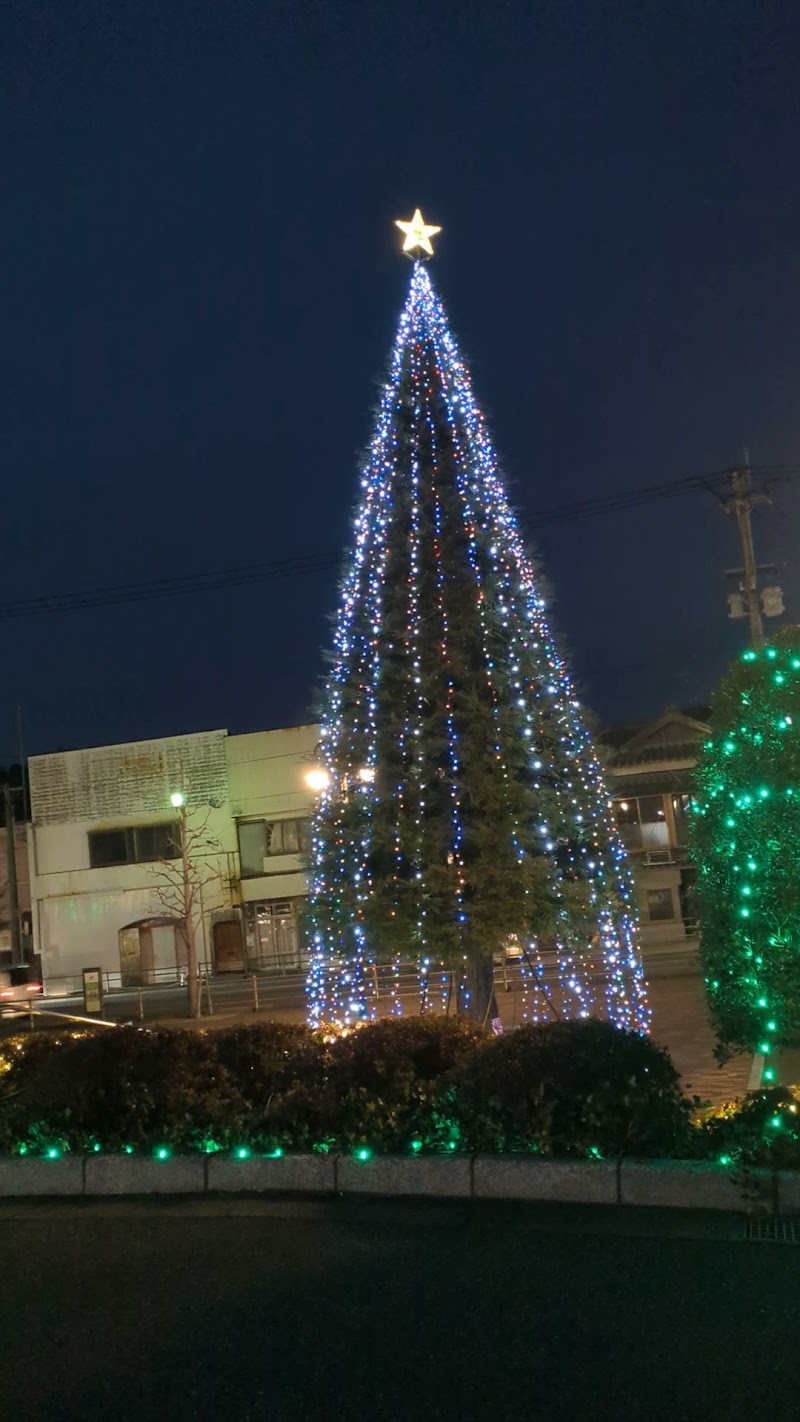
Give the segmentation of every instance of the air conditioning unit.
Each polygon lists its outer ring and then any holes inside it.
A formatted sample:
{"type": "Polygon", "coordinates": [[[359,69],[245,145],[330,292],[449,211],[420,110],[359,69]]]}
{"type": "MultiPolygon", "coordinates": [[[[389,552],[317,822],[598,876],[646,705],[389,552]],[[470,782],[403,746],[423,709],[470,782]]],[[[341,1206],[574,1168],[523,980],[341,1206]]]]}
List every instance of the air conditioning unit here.
{"type": "Polygon", "coordinates": [[[665,850],[651,851],[647,852],[644,857],[645,863],[649,865],[668,864],[673,862],[672,850],[666,849],[665,850]]]}

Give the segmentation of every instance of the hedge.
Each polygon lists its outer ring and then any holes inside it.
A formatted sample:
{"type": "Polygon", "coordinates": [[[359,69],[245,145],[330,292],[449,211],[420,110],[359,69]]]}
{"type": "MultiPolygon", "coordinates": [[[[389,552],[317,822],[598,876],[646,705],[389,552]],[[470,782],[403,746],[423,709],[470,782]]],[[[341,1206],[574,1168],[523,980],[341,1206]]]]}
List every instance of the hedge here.
{"type": "Polygon", "coordinates": [[[472,1152],[536,1152],[545,1157],[704,1157],[761,1164],[800,1165],[800,1097],[785,1088],[756,1093],[700,1123],[667,1053],[647,1039],[597,1021],[529,1025],[502,1037],[487,1037],[473,1025],[454,1019],[428,1017],[377,1021],[347,1035],[315,1032],[303,1026],[269,1023],[212,1032],[155,1031],[132,1027],[16,1036],[0,1044],[0,1153],[120,1151],[371,1151],[391,1153],[461,1150],[472,1152]]]}

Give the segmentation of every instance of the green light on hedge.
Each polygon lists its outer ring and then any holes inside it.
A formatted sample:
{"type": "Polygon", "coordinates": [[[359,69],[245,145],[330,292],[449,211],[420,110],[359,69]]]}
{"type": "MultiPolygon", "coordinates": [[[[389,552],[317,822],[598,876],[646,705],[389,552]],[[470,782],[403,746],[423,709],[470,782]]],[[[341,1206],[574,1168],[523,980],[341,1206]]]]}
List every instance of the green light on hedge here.
{"type": "Polygon", "coordinates": [[[19,1146],[18,1152],[20,1155],[24,1155],[28,1153],[28,1145],[24,1143],[19,1146]]]}
{"type": "Polygon", "coordinates": [[[54,1160],[60,1158],[61,1152],[57,1147],[51,1146],[46,1153],[47,1159],[54,1160]]]}
{"type": "Polygon", "coordinates": [[[776,1129],[780,1128],[782,1125],[782,1120],[781,1115],[777,1114],[771,1118],[770,1122],[770,1126],[776,1129]]]}
{"type": "Polygon", "coordinates": [[[735,820],[731,817],[727,817],[725,823],[727,827],[732,828],[735,826],[735,820]]]}
{"type": "Polygon", "coordinates": [[[794,669],[800,669],[800,659],[796,658],[792,658],[791,664],[794,669]]]}
{"type": "Polygon", "coordinates": [[[742,659],[746,661],[752,661],[756,659],[756,653],[751,650],[746,650],[742,655],[742,659]]]}
{"type": "Polygon", "coordinates": [[[774,676],[774,681],[776,685],[782,685],[785,681],[785,677],[783,673],[777,672],[774,676]]]}
{"type": "Polygon", "coordinates": [[[364,1162],[368,1161],[371,1157],[371,1151],[366,1147],[361,1147],[356,1150],[355,1155],[357,1160],[364,1162]]]}
{"type": "Polygon", "coordinates": [[[773,648],[768,648],[766,654],[769,659],[774,660],[777,656],[777,651],[773,648]]]}
{"type": "Polygon", "coordinates": [[[244,1160],[249,1158],[251,1153],[249,1148],[245,1146],[241,1146],[236,1149],[235,1154],[236,1158],[240,1160],[244,1160]]]}
{"type": "Polygon", "coordinates": [[[284,1153],[283,1149],[280,1147],[276,1147],[272,1153],[271,1151],[270,1158],[277,1159],[282,1158],[284,1153]]]}
{"type": "Polygon", "coordinates": [[[414,1153],[419,1152],[422,1148],[422,1141],[418,1139],[415,1139],[410,1142],[410,1148],[414,1153]]]}
{"type": "Polygon", "coordinates": [[[94,1142],[93,1149],[95,1153],[100,1152],[102,1148],[100,1142],[94,1142]]]}
{"type": "Polygon", "coordinates": [[[752,892],[752,888],[748,885],[744,885],[741,890],[742,894],[745,896],[750,896],[752,892]]]}
{"type": "Polygon", "coordinates": [[[742,907],[739,912],[741,917],[746,918],[750,916],[750,910],[746,907],[742,907]]]}
{"type": "Polygon", "coordinates": [[[763,1077],[765,1081],[773,1081],[775,1076],[775,1071],[771,1068],[766,1068],[763,1073],[763,1077]]]}
{"type": "Polygon", "coordinates": [[[766,1008],[767,1004],[767,999],[764,997],[759,997],[757,1005],[761,1008],[766,1008]]]}
{"type": "Polygon", "coordinates": [[[448,1144],[448,1149],[452,1151],[457,1149],[457,1141],[449,1141],[448,1144]]]}
{"type": "Polygon", "coordinates": [[[761,787],[758,792],[761,799],[765,799],[769,797],[769,789],[766,787],[761,787]]]}
{"type": "Polygon", "coordinates": [[[594,1146],[588,1149],[588,1157],[599,1160],[603,1159],[602,1154],[598,1147],[594,1146]]]}
{"type": "Polygon", "coordinates": [[[777,1026],[776,1022],[771,1020],[767,1022],[766,1026],[766,1030],[773,1032],[777,1030],[777,1026]]]}
{"type": "Polygon", "coordinates": [[[124,1148],[125,1153],[132,1154],[134,1149],[133,1145],[127,1144],[124,1148]]]}
{"type": "Polygon", "coordinates": [[[170,1151],[165,1145],[157,1148],[155,1154],[157,1159],[162,1161],[167,1160],[170,1156],[170,1151]]]}
{"type": "Polygon", "coordinates": [[[735,751],[736,747],[734,741],[726,741],[724,744],[724,749],[727,754],[731,754],[735,751]]]}
{"type": "Polygon", "coordinates": [[[724,1154],[719,1156],[719,1163],[724,1166],[727,1166],[731,1164],[731,1156],[727,1154],[724,1154]]]}
{"type": "Polygon", "coordinates": [[[763,1055],[769,1055],[771,1051],[771,1045],[767,1042],[762,1042],[759,1047],[759,1052],[763,1055]]]}

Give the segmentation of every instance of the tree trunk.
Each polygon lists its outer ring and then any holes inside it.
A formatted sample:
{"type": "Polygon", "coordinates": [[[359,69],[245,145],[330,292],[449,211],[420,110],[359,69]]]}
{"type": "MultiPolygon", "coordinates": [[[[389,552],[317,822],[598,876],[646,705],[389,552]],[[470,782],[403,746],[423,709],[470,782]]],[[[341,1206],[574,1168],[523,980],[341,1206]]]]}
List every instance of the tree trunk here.
{"type": "Polygon", "coordinates": [[[466,1017],[484,1027],[488,1027],[490,1023],[499,1021],[499,1012],[494,987],[494,970],[492,958],[482,955],[477,947],[473,951],[467,968],[466,979],[466,994],[462,985],[459,990],[459,1014],[466,1017]]]}
{"type": "Polygon", "coordinates": [[[190,919],[187,919],[183,926],[183,932],[187,953],[187,1001],[188,1017],[196,1019],[201,1017],[200,987],[194,931],[190,919]]]}

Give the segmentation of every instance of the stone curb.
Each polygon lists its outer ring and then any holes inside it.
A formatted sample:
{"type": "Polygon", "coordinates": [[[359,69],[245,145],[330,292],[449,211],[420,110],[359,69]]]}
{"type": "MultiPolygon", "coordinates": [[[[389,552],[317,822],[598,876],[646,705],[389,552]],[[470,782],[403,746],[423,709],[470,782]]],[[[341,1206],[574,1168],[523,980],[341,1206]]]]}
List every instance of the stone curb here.
{"type": "Polygon", "coordinates": [[[491,1199],[693,1209],[800,1213],[800,1171],[736,1168],[707,1162],[631,1160],[614,1161],[543,1160],[525,1156],[374,1156],[362,1161],[354,1157],[313,1154],[236,1158],[227,1155],[177,1156],[166,1159],[110,1153],[84,1157],[67,1155],[53,1160],[29,1156],[0,1159],[0,1198],[160,1195],[189,1196],[230,1192],[336,1196],[388,1196],[491,1199]]]}

